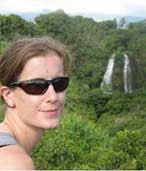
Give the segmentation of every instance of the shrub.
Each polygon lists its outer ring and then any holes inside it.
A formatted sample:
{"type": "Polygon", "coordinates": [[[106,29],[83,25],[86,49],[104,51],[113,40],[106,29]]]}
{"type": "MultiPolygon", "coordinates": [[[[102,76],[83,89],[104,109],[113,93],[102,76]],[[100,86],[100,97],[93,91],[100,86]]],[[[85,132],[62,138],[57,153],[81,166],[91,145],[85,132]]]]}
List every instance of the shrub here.
{"type": "Polygon", "coordinates": [[[119,131],[116,136],[113,142],[113,149],[118,152],[121,152],[127,156],[130,159],[123,162],[122,161],[118,169],[130,169],[132,168],[133,170],[146,169],[146,160],[144,156],[145,156],[146,152],[146,139],[145,132],[139,131],[134,131],[122,130],[124,131],[119,131]]]}
{"type": "Polygon", "coordinates": [[[34,158],[37,169],[73,169],[77,168],[80,169],[89,168],[90,164],[85,161],[84,162],[85,156],[87,156],[93,152],[96,147],[97,149],[97,144],[99,147],[100,139],[97,135],[96,129],[94,125],[73,113],[67,113],[69,114],[65,114],[62,122],[59,128],[55,130],[51,130],[45,133],[42,140],[37,146],[33,152],[33,158],[34,158]]]}

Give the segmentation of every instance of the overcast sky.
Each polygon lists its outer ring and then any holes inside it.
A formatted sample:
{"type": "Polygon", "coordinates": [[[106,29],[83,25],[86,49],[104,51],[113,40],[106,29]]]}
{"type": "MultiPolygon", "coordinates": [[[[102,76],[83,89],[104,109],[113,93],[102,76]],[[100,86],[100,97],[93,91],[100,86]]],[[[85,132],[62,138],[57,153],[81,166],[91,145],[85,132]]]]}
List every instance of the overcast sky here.
{"type": "Polygon", "coordinates": [[[99,13],[105,15],[126,15],[137,16],[146,17],[146,0],[0,0],[0,13],[8,12],[12,13],[13,12],[40,12],[44,10],[49,10],[53,11],[59,9],[63,9],[66,13],[70,14],[83,13],[99,13]]]}

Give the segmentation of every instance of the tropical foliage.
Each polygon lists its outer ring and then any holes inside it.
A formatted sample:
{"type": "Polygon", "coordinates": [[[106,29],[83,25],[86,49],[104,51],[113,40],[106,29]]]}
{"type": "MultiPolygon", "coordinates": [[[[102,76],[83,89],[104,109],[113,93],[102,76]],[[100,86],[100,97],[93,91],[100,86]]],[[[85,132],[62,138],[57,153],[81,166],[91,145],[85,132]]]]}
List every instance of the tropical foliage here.
{"type": "MultiPolygon", "coordinates": [[[[19,16],[13,14],[8,16],[0,15],[0,54],[10,42],[16,39],[24,37],[43,36],[51,36],[58,39],[68,45],[73,58],[71,78],[66,100],[66,106],[60,126],[56,129],[47,131],[38,145],[37,145],[32,154],[37,168],[43,170],[56,169],[105,169],[109,170],[114,169],[128,169],[137,170],[146,169],[146,126],[145,122],[146,118],[146,92],[145,94],[146,84],[145,78],[146,72],[146,20],[136,23],[131,23],[128,28],[124,29],[117,26],[116,19],[107,21],[97,22],[90,18],[86,18],[81,16],[69,16],[61,10],[52,13],[39,15],[35,18],[35,22],[30,22],[23,19],[19,16]],[[117,63],[114,72],[116,75],[113,80],[114,88],[112,94],[101,90],[100,86],[107,64],[109,57],[115,52],[117,63]],[[125,94],[121,86],[122,84],[121,69],[123,65],[123,53],[128,54],[132,65],[133,85],[133,94],[125,94]]],[[[125,23],[124,19],[121,19],[121,26],[125,23]]]]}

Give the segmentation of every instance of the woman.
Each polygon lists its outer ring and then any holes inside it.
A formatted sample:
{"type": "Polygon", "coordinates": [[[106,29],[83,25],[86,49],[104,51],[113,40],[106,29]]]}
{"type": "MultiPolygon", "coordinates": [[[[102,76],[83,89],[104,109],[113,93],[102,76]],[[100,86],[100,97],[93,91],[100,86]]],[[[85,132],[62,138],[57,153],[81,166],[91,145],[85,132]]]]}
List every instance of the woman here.
{"type": "Polygon", "coordinates": [[[5,106],[5,116],[3,121],[0,125],[0,169],[27,169],[31,170],[35,169],[33,162],[30,156],[30,154],[33,148],[38,142],[43,134],[45,129],[58,127],[60,116],[63,110],[65,97],[65,91],[68,85],[69,79],[68,75],[69,73],[70,56],[64,45],[52,39],[40,38],[29,38],[16,41],[5,51],[3,55],[0,59],[0,95],[4,102],[5,106]]]}

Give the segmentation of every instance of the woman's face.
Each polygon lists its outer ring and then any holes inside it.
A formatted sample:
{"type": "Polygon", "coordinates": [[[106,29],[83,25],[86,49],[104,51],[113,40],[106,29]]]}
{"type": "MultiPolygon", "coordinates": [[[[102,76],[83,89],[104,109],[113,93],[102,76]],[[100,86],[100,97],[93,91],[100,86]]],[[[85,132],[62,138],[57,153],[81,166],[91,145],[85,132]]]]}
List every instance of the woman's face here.
{"type": "MultiPolygon", "coordinates": [[[[32,95],[28,94],[21,89],[22,88],[17,88],[13,90],[13,97],[12,95],[15,105],[15,114],[23,123],[28,125],[31,126],[39,128],[53,128],[59,125],[59,119],[64,106],[65,95],[65,91],[57,93],[55,91],[52,85],[49,85],[48,90],[42,95],[32,95]]],[[[61,76],[64,76],[64,70],[62,60],[55,54],[49,54],[46,56],[34,57],[27,62],[19,77],[19,80],[27,80],[31,79],[42,78],[48,80],[61,76]]]]}

